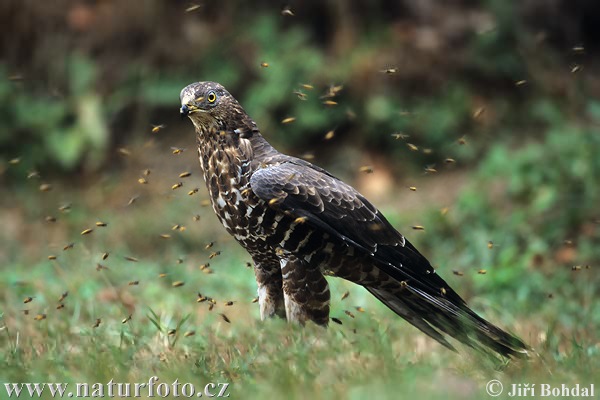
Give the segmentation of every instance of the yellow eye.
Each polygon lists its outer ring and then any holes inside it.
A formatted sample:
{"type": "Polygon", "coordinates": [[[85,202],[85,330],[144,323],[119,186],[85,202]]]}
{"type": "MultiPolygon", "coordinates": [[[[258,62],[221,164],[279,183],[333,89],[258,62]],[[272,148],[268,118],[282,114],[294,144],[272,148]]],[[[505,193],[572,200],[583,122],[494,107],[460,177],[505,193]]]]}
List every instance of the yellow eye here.
{"type": "Polygon", "coordinates": [[[215,93],[216,92],[211,91],[207,96],[207,101],[212,104],[213,103],[215,102],[217,97],[215,93]]]}

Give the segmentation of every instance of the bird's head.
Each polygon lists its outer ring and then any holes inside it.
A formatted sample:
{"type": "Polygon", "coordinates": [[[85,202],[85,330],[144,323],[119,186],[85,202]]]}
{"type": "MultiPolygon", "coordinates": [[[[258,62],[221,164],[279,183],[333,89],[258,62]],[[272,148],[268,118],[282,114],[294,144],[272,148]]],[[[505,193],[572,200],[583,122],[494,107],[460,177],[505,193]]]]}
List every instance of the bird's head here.
{"type": "Polygon", "coordinates": [[[181,104],[180,113],[182,117],[188,117],[199,130],[206,131],[211,130],[234,129],[238,127],[228,125],[246,114],[237,101],[223,86],[218,83],[212,82],[197,82],[187,86],[181,91],[180,96],[181,104]]]}

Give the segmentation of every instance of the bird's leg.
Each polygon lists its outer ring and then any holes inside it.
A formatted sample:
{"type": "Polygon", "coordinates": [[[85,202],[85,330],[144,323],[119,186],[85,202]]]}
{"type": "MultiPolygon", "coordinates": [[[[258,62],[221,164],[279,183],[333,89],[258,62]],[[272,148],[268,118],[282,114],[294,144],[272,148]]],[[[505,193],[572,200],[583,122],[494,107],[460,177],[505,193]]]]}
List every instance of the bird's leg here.
{"type": "Polygon", "coordinates": [[[329,320],[330,300],[330,294],[328,284],[318,266],[311,266],[290,254],[285,254],[280,260],[283,279],[283,289],[286,314],[288,321],[303,324],[308,320],[310,320],[321,326],[326,326],[329,320]]]}
{"type": "Polygon", "coordinates": [[[255,262],[254,265],[255,276],[258,287],[258,294],[261,320],[271,317],[278,316],[284,318],[286,316],[284,304],[284,300],[282,286],[282,276],[280,266],[276,263],[268,264],[255,262]]]}

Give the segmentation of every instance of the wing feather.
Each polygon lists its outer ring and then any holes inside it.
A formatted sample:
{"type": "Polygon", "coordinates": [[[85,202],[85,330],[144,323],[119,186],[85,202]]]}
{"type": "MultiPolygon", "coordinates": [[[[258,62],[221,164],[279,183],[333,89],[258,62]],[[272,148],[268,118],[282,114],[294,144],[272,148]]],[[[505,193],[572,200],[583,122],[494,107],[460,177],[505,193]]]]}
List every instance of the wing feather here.
{"type": "Polygon", "coordinates": [[[371,256],[379,268],[399,281],[409,280],[410,284],[428,292],[438,293],[441,287],[446,287],[446,297],[464,305],[464,302],[435,272],[429,262],[387,220],[377,208],[352,187],[323,170],[311,164],[301,160],[290,158],[289,160],[257,170],[250,179],[250,187],[256,195],[272,205],[297,217],[303,217],[307,222],[371,256]]]}

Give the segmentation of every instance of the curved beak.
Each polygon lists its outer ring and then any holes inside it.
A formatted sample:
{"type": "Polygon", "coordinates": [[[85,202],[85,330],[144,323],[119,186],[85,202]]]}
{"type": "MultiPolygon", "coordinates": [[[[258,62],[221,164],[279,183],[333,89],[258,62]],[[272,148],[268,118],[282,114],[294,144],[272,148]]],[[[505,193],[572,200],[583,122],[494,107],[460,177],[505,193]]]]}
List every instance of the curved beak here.
{"type": "Polygon", "coordinates": [[[182,105],[180,109],[180,113],[182,120],[185,116],[186,117],[189,115],[190,111],[189,107],[186,105],[182,105]]]}

